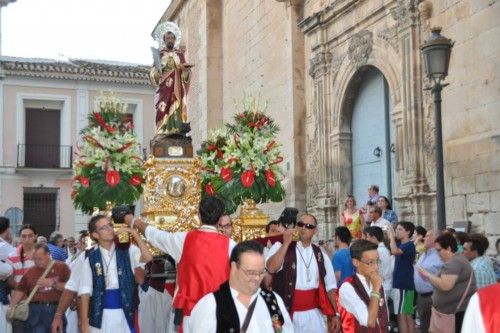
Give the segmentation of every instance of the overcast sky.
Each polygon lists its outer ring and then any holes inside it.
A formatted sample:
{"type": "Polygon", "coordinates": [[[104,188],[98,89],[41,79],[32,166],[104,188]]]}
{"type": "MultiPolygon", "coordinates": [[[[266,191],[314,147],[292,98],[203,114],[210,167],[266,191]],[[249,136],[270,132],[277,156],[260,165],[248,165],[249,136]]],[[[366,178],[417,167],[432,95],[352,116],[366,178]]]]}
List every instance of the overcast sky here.
{"type": "Polygon", "coordinates": [[[152,63],[150,46],[156,45],[151,36],[151,32],[168,6],[171,0],[18,0],[2,8],[1,18],[2,48],[2,55],[9,56],[62,59],[71,58],[94,59],[109,60],[145,64],[152,63]]]}

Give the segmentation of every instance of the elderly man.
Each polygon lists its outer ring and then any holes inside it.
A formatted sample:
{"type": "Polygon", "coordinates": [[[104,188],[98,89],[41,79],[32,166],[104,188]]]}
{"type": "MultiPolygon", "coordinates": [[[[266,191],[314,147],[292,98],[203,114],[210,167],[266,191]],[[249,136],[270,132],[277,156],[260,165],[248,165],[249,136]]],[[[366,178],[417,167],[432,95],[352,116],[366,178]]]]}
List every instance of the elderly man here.
{"type": "Polygon", "coordinates": [[[332,265],[327,254],[319,247],[311,243],[317,231],[317,222],[314,216],[309,214],[303,214],[297,224],[299,232],[299,242],[292,241],[292,229],[287,229],[283,234],[283,244],[276,242],[268,252],[267,269],[273,276],[273,288],[284,300],[286,306],[293,318],[295,332],[315,332],[319,333],[327,331],[323,315],[329,316],[332,320],[332,326],[334,330],[338,330],[340,326],[336,304],[335,293],[337,285],[332,265]]]}
{"type": "Polygon", "coordinates": [[[437,275],[443,265],[443,263],[435,247],[434,239],[435,241],[434,231],[430,230],[425,233],[424,241],[425,251],[418,260],[415,266],[417,269],[414,270],[414,284],[417,295],[416,304],[416,309],[419,315],[420,321],[420,332],[428,332],[430,323],[432,304],[432,297],[434,288],[430,282],[422,276],[418,270],[418,268],[423,268],[432,274],[437,275]]]}
{"type": "Polygon", "coordinates": [[[369,209],[370,220],[372,221],[370,226],[376,226],[380,228],[384,231],[387,231],[388,228],[392,227],[391,223],[387,220],[382,217],[382,211],[380,207],[378,206],[370,206],[369,209]]]}
{"type": "Polygon", "coordinates": [[[26,296],[38,285],[38,288],[33,297],[29,305],[29,316],[25,323],[25,331],[34,332],[49,332],[52,320],[55,314],[58,301],[64,288],[66,282],[70,275],[69,269],[65,263],[61,262],[52,262],[50,253],[47,245],[37,244],[33,256],[35,266],[31,267],[22,278],[20,282],[17,286],[12,298],[11,307],[13,307],[26,296]],[[53,265],[44,278],[41,277],[49,265],[53,265]]]}
{"type": "Polygon", "coordinates": [[[223,283],[218,290],[203,297],[193,309],[189,328],[193,332],[239,332],[258,333],[275,332],[281,328],[281,332],[285,333],[294,331],[292,322],[282,300],[276,293],[259,288],[266,271],[262,245],[252,241],[246,241],[236,245],[232,252],[230,260],[230,275],[229,280],[223,283]]]}

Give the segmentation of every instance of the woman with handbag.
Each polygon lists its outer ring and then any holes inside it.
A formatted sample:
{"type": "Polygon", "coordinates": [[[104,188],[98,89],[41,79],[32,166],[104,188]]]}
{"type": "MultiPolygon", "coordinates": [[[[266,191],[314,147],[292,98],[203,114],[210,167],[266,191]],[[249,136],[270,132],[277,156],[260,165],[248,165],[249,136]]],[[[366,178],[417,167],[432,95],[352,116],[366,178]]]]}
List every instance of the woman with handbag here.
{"type": "Polygon", "coordinates": [[[429,332],[436,333],[460,333],[465,310],[471,297],[476,291],[476,285],[474,273],[466,257],[462,254],[457,252],[458,247],[455,238],[450,234],[445,233],[435,239],[435,247],[444,264],[438,275],[434,275],[420,267],[416,267],[423,277],[429,280],[435,289],[432,298],[432,311],[429,332]]]}

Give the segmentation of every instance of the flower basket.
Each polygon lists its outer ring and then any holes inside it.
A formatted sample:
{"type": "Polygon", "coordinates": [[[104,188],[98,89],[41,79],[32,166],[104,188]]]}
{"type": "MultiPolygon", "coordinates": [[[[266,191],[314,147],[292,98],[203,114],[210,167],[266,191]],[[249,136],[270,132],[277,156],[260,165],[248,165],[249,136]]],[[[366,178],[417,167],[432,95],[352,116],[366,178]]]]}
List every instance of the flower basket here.
{"type": "Polygon", "coordinates": [[[243,111],[235,114],[233,124],[225,124],[223,128],[211,131],[206,141],[202,143],[201,148],[197,153],[200,157],[202,165],[202,196],[216,195],[225,201],[227,214],[233,214],[239,205],[246,199],[252,199],[255,203],[280,202],[285,198],[285,192],[281,183],[283,173],[280,166],[283,160],[280,150],[280,145],[275,138],[279,129],[272,119],[263,112],[254,98],[250,98],[243,101],[243,111]]]}
{"type": "Polygon", "coordinates": [[[133,204],[139,197],[142,192],[143,174],[143,162],[136,136],[133,131],[133,123],[125,116],[126,104],[112,96],[103,96],[99,105],[99,110],[89,114],[88,119],[88,127],[82,130],[81,135],[83,143],[79,148],[73,164],[74,172],[72,198],[74,207],[87,214],[91,214],[95,208],[105,211],[110,202],[114,204],[133,204]]]}

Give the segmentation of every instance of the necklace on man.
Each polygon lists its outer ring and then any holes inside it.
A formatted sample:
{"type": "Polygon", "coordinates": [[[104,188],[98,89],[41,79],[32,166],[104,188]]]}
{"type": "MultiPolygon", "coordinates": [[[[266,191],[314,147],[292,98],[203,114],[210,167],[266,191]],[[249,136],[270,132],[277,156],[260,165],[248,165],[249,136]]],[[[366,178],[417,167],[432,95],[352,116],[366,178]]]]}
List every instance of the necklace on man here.
{"type": "Polygon", "coordinates": [[[306,263],[300,249],[297,248],[298,251],[302,261],[303,262],[305,267],[306,267],[306,281],[309,282],[312,280],[312,276],[311,274],[310,267],[312,260],[312,258],[314,254],[314,251],[311,255],[307,264],[306,263]]]}
{"type": "Polygon", "coordinates": [[[106,261],[104,257],[105,256],[101,256],[105,267],[104,273],[105,281],[105,286],[108,287],[109,285],[109,273],[108,275],[109,268],[113,259],[115,252],[116,249],[114,248],[111,253],[109,261],[107,263],[106,261]]]}

